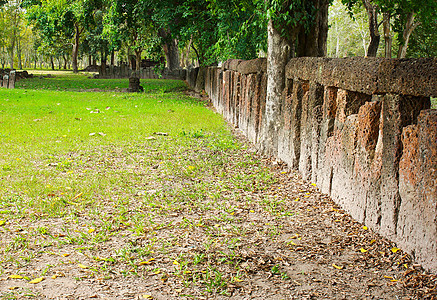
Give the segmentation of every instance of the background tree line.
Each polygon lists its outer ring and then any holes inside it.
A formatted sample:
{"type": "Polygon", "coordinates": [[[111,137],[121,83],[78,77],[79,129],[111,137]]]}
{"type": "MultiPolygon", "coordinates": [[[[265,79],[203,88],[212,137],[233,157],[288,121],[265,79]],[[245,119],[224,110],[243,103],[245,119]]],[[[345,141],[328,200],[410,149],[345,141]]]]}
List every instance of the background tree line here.
{"type": "Polygon", "coordinates": [[[127,62],[139,69],[141,59],[147,58],[163,62],[171,69],[193,65],[211,65],[230,58],[250,59],[265,55],[269,52],[268,35],[269,24],[278,34],[284,45],[276,44],[271,47],[286,47],[287,59],[296,56],[329,56],[333,57],[356,56],[412,57],[435,57],[437,53],[436,15],[437,1],[415,0],[258,0],[102,0],[12,0],[0,2],[0,63],[2,68],[34,68],[44,66],[52,68],[71,68],[77,73],[80,61],[83,66],[99,63],[103,66],[120,62],[127,62]]]}

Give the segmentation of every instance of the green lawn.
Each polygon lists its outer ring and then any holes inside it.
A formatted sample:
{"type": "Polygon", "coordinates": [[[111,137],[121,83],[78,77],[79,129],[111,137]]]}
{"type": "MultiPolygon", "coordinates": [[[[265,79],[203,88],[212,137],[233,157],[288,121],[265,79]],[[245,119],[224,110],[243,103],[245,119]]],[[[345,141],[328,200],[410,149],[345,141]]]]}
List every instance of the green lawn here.
{"type": "Polygon", "coordinates": [[[142,84],[147,87],[148,93],[91,92],[81,93],[57,90],[76,90],[98,87],[105,90],[125,85],[127,80],[92,80],[77,75],[65,77],[25,80],[19,82],[16,90],[1,90],[0,115],[0,173],[1,179],[0,190],[3,195],[23,197],[33,202],[44,202],[49,193],[62,193],[60,200],[70,198],[81,192],[83,198],[87,198],[98,192],[107,196],[104,185],[125,176],[115,171],[110,176],[99,167],[85,171],[102,175],[90,176],[84,175],[83,170],[84,165],[96,163],[110,152],[128,148],[135,152],[143,152],[151,148],[163,152],[157,157],[147,157],[148,161],[141,161],[143,168],[159,162],[168,163],[173,161],[176,154],[184,149],[197,145],[200,137],[211,146],[219,144],[234,146],[233,138],[226,129],[222,118],[205,108],[204,104],[196,101],[181,93],[166,92],[184,87],[184,82],[176,81],[143,80],[142,84]],[[167,133],[168,136],[153,135],[157,132],[167,133]]]}
{"type": "MultiPolygon", "coordinates": [[[[56,284],[56,280],[47,277],[65,273],[65,259],[58,255],[67,253],[70,264],[93,266],[89,275],[107,280],[121,280],[114,273],[141,278],[152,271],[179,278],[179,284],[200,286],[204,293],[227,293],[227,283],[242,275],[230,257],[226,269],[218,268],[215,256],[205,256],[205,248],[211,248],[218,240],[209,234],[190,237],[190,228],[205,227],[208,232],[220,231],[222,224],[232,222],[237,203],[251,207],[251,202],[243,201],[244,194],[236,191],[257,190],[266,183],[275,181],[274,177],[252,154],[240,155],[241,146],[229,131],[221,117],[206,107],[204,103],[184,95],[185,84],[180,81],[142,80],[146,93],[121,93],[116,90],[126,87],[127,80],[91,80],[82,75],[58,75],[54,78],[21,80],[15,90],[0,89],[0,236],[0,279],[16,274],[24,277],[23,288],[3,295],[18,297],[31,279],[45,277],[45,284],[56,284]],[[198,238],[202,249],[189,254],[171,252],[175,244],[198,238]],[[180,263],[180,268],[171,273],[161,270],[169,259],[180,263]],[[35,267],[45,254],[55,256],[45,261],[43,270],[35,267]],[[145,238],[145,244],[137,247],[128,242],[139,237],[145,238]],[[182,221],[169,216],[180,213],[184,215],[182,221]],[[108,92],[78,92],[96,88],[108,92]],[[195,211],[205,213],[204,217],[192,217],[195,211]],[[250,171],[239,171],[246,166],[256,167],[250,171]],[[142,263],[156,259],[156,264],[142,263]],[[114,246],[112,239],[122,241],[114,246]]],[[[220,241],[233,249],[243,231],[237,224],[235,236],[220,241]]],[[[275,205],[274,213],[289,215],[286,211],[275,205]]],[[[74,281],[75,275],[64,275],[74,281]]]]}

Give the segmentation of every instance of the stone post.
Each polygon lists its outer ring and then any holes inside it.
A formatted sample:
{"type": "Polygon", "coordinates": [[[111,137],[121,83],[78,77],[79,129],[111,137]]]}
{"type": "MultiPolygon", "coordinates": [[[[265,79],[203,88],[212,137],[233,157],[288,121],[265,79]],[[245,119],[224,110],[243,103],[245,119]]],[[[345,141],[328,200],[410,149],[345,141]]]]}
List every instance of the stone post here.
{"type": "Polygon", "coordinates": [[[9,82],[8,87],[9,89],[13,89],[15,88],[16,72],[17,71],[11,71],[9,77],[9,82]]]}
{"type": "Polygon", "coordinates": [[[128,91],[131,92],[138,92],[143,91],[143,87],[140,84],[140,79],[137,77],[130,77],[129,80],[129,86],[128,91]]]}
{"type": "Polygon", "coordinates": [[[9,74],[8,76],[7,74],[3,76],[3,87],[8,88],[9,82],[9,74]]]}

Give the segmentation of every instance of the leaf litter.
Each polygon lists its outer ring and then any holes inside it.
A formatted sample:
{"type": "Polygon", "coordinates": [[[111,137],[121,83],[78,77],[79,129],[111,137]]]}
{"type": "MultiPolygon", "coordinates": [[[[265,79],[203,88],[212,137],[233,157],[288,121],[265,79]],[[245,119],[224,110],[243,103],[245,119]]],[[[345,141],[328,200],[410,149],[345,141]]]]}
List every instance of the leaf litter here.
{"type": "Polygon", "coordinates": [[[436,277],[411,262],[411,258],[395,245],[355,221],[328,197],[320,193],[315,185],[307,182],[280,162],[261,156],[248,146],[216,148],[213,135],[203,139],[184,137],[187,147],[169,150],[163,140],[146,138],[146,145],[130,145],[124,149],[109,145],[95,151],[75,153],[82,163],[72,163],[76,180],[88,176],[103,178],[111,172],[118,174],[117,180],[90,195],[86,192],[70,189],[50,192],[52,201],[58,200],[62,202],[58,216],[31,210],[23,217],[2,222],[0,293],[4,297],[13,295],[21,299],[67,299],[91,298],[106,299],[395,299],[436,299],[436,277]]]}

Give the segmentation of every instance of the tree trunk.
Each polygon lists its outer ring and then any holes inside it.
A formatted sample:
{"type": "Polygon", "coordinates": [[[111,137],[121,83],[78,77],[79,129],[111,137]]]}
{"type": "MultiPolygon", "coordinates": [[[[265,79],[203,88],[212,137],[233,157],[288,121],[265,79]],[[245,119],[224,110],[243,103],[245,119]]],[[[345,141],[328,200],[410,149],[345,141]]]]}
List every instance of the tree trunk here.
{"type": "Polygon", "coordinates": [[[110,63],[111,66],[114,66],[115,64],[115,51],[113,50],[111,50],[110,63]]]}
{"type": "Polygon", "coordinates": [[[140,71],[141,67],[141,56],[142,50],[141,48],[136,50],[135,51],[135,63],[136,61],[135,69],[136,71],[140,71]]]}
{"type": "Polygon", "coordinates": [[[106,74],[106,56],[104,52],[104,50],[102,50],[101,55],[101,73],[104,77],[106,74]]]}
{"type": "Polygon", "coordinates": [[[8,46],[8,51],[10,62],[10,69],[14,69],[14,50],[15,42],[12,42],[12,46],[11,44],[9,48],[8,46]]]}
{"type": "Polygon", "coordinates": [[[53,61],[53,56],[50,56],[50,62],[52,71],[53,70],[55,70],[54,59],[53,61]]]}
{"type": "Polygon", "coordinates": [[[368,15],[369,25],[370,41],[367,52],[367,56],[370,57],[376,57],[379,45],[380,40],[380,36],[378,26],[378,19],[377,21],[378,13],[378,6],[376,5],[372,5],[371,1],[369,0],[363,0],[363,3],[366,9],[368,15]]]}
{"type": "Polygon", "coordinates": [[[392,40],[391,33],[390,14],[386,12],[387,13],[383,13],[383,26],[384,30],[385,50],[385,57],[388,58],[392,58],[392,40]]]}
{"type": "Polygon", "coordinates": [[[297,33],[298,42],[296,52],[296,57],[321,57],[326,56],[327,52],[327,45],[328,23],[328,13],[329,1],[325,0],[318,0],[313,2],[317,10],[317,13],[311,28],[310,28],[309,32],[302,27],[298,28],[298,35],[297,33]]]}
{"type": "Polygon", "coordinates": [[[72,61],[73,73],[78,73],[78,55],[79,43],[81,32],[81,31],[78,25],[76,23],[75,28],[75,36],[74,40],[75,40],[73,47],[72,56],[72,61]]]}
{"type": "Polygon", "coordinates": [[[172,38],[169,30],[166,30],[162,28],[158,30],[158,35],[164,39],[163,49],[166,57],[167,63],[167,69],[172,70],[180,68],[179,53],[178,43],[177,40],[172,38]]]}
{"type": "Polygon", "coordinates": [[[192,43],[191,46],[195,52],[196,54],[198,67],[199,66],[201,65],[201,57],[200,59],[199,54],[197,50],[194,45],[194,43],[192,43]]]}
{"type": "Polygon", "coordinates": [[[421,23],[419,22],[414,23],[415,15],[414,11],[408,15],[407,20],[404,31],[403,32],[403,44],[399,45],[398,56],[396,57],[401,58],[405,58],[406,56],[409,40],[410,37],[415,28],[421,23]]]}
{"type": "Polygon", "coordinates": [[[291,43],[285,38],[281,34],[275,27],[271,19],[269,20],[268,25],[267,77],[267,88],[266,101],[265,118],[261,129],[260,140],[261,149],[269,154],[274,155],[278,146],[274,144],[276,140],[274,137],[277,133],[280,126],[279,117],[281,110],[281,101],[282,93],[285,87],[285,67],[291,55],[291,43]]]}
{"type": "Polygon", "coordinates": [[[18,64],[18,69],[23,69],[22,65],[21,50],[20,42],[18,37],[17,36],[16,43],[17,58],[18,64]]]}
{"type": "Polygon", "coordinates": [[[191,38],[188,43],[184,50],[182,52],[181,63],[181,67],[186,68],[190,67],[189,66],[189,57],[191,49],[192,39],[193,38],[191,38]]]}

